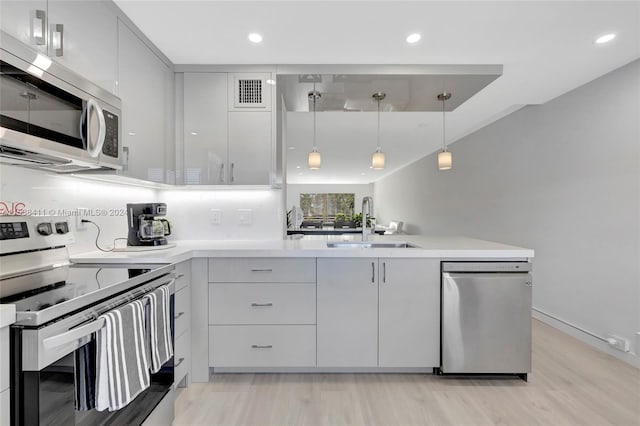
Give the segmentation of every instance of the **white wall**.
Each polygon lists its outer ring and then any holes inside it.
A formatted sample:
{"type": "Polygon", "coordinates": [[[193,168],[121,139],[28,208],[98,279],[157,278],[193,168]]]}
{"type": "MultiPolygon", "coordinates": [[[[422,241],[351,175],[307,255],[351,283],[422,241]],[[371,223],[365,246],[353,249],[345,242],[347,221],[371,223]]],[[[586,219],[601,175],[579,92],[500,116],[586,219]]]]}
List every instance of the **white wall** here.
{"type": "MultiPolygon", "coordinates": [[[[171,239],[211,240],[281,239],[283,235],[282,191],[273,189],[247,190],[242,189],[188,190],[163,190],[112,183],[105,183],[17,167],[0,165],[0,201],[8,204],[22,202],[26,208],[39,214],[75,215],[78,207],[91,209],[93,214],[86,218],[96,222],[101,228],[100,245],[105,248],[113,245],[114,238],[127,236],[126,202],[166,202],[168,209],[167,217],[173,226],[171,239]],[[251,209],[251,225],[238,224],[237,209],[251,209]],[[221,220],[219,225],[211,225],[210,212],[212,208],[221,210],[221,220]],[[106,210],[106,216],[101,210],[106,210]]],[[[75,230],[76,243],[70,247],[70,253],[76,253],[95,250],[96,228],[88,223],[83,230],[75,230]]]]}
{"type": "Polygon", "coordinates": [[[288,184],[286,190],[286,206],[287,210],[291,209],[293,205],[299,206],[300,193],[355,193],[355,202],[354,209],[357,214],[361,211],[362,198],[366,196],[373,196],[373,184],[288,184]]]}
{"type": "MultiPolygon", "coordinates": [[[[428,156],[374,184],[374,191],[379,219],[404,218],[408,233],[457,234],[503,242],[535,249],[534,274],[534,307],[599,336],[614,333],[629,339],[634,348],[640,329],[640,61],[636,61],[541,106],[529,106],[453,144],[453,170],[437,172],[435,155],[428,156]]],[[[606,344],[578,332],[574,333],[606,350],[606,344]]],[[[626,356],[626,360],[638,364],[638,357],[626,356]]]]}

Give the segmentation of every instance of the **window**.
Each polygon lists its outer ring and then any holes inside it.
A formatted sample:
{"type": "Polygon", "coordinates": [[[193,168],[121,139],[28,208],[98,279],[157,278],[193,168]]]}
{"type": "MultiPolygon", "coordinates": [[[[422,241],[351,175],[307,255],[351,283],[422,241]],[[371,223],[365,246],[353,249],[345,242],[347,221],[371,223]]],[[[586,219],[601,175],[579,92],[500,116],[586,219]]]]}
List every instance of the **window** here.
{"type": "Polygon", "coordinates": [[[354,211],[355,193],[300,193],[300,207],[303,212],[304,220],[314,220],[326,222],[329,221],[335,221],[337,217],[347,221],[353,217],[354,211]]]}

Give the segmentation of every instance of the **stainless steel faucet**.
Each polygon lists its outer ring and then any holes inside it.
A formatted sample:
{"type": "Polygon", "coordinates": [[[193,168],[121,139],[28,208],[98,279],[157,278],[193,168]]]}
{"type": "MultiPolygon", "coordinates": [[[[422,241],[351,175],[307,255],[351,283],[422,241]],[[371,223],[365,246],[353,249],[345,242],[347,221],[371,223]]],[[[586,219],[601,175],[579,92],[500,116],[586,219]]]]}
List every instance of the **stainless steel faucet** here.
{"type": "MultiPolygon", "coordinates": [[[[367,224],[367,215],[371,218],[373,217],[373,213],[374,209],[373,204],[373,198],[368,196],[363,198],[362,205],[362,241],[368,241],[367,224]],[[367,207],[367,210],[364,208],[367,207]]],[[[373,219],[371,222],[371,230],[370,234],[374,234],[374,230],[373,219]]]]}

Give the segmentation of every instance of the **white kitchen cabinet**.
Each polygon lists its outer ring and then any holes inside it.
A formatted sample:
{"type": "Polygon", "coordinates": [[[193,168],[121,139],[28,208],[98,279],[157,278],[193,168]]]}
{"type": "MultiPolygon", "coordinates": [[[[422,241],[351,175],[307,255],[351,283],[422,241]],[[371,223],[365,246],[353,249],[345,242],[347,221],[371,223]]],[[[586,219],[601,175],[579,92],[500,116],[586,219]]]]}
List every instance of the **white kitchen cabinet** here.
{"type": "Polygon", "coordinates": [[[190,381],[191,357],[191,305],[192,301],[191,292],[191,261],[185,261],[176,265],[174,271],[175,277],[174,312],[174,382],[176,386],[182,382],[187,387],[190,381]]]}
{"type": "Polygon", "coordinates": [[[48,29],[47,16],[47,0],[4,0],[0,2],[0,19],[1,29],[5,32],[44,54],[47,54],[48,29]]]}
{"type": "Polygon", "coordinates": [[[118,24],[118,59],[119,95],[122,100],[122,129],[123,145],[126,149],[127,170],[123,173],[130,177],[156,182],[164,183],[166,179],[165,158],[165,145],[172,136],[167,130],[169,126],[166,119],[169,103],[167,85],[173,81],[171,68],[167,65],[131,30],[119,19],[118,24]]]}
{"type": "Polygon", "coordinates": [[[272,168],[271,122],[272,118],[271,112],[229,112],[228,122],[229,134],[229,163],[230,183],[239,185],[262,184],[269,184],[272,168]]]}
{"type": "Polygon", "coordinates": [[[40,1],[0,1],[0,10],[2,17],[2,30],[17,38],[24,43],[40,51],[56,61],[112,93],[116,93],[117,69],[117,39],[118,35],[117,18],[114,7],[106,1],[88,1],[84,2],[65,0],[44,0],[40,1]]]}
{"type": "Polygon", "coordinates": [[[184,124],[184,182],[188,184],[235,185],[270,185],[274,166],[271,94],[273,87],[265,82],[272,77],[270,73],[208,73],[186,72],[184,76],[183,104],[184,124]]]}
{"type": "Polygon", "coordinates": [[[304,283],[316,283],[316,258],[257,258],[210,258],[209,263],[209,282],[218,282],[279,283],[295,282],[304,283]]]}
{"type": "Polygon", "coordinates": [[[317,333],[318,367],[434,367],[439,366],[440,322],[440,279],[439,260],[423,259],[377,258],[333,258],[318,259],[317,286],[317,333]]]}
{"type": "Polygon", "coordinates": [[[317,263],[317,361],[319,367],[376,367],[378,363],[378,279],[378,258],[318,258],[317,263]]]}
{"type": "Polygon", "coordinates": [[[187,184],[227,184],[227,177],[228,136],[227,123],[227,73],[184,73],[184,149],[185,175],[183,181],[187,184]]]}
{"type": "Polygon", "coordinates": [[[440,355],[440,260],[429,259],[379,258],[379,310],[378,327],[379,345],[378,352],[379,356],[378,365],[382,367],[439,367],[440,355]]]}

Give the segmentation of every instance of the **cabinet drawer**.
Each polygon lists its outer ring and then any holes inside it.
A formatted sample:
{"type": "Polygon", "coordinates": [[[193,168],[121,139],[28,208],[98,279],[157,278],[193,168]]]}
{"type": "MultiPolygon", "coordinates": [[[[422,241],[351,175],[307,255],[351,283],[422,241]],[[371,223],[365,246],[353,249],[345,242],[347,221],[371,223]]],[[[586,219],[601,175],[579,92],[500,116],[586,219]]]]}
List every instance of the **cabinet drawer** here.
{"type": "Polygon", "coordinates": [[[174,273],[176,277],[175,286],[175,290],[178,291],[191,283],[191,262],[187,261],[176,264],[175,267],[174,273]]]}
{"type": "MultiPolygon", "coordinates": [[[[9,355],[9,327],[5,327],[0,330],[0,391],[4,391],[6,389],[10,387],[9,366],[10,362],[9,355]]],[[[1,425],[5,423],[0,422],[1,425]]]]}
{"type": "Polygon", "coordinates": [[[307,367],[316,365],[316,327],[312,325],[279,325],[275,326],[265,325],[259,326],[209,326],[209,365],[213,367],[307,367]]]}
{"type": "Polygon", "coordinates": [[[191,363],[191,333],[186,331],[183,335],[176,339],[174,347],[174,383],[177,384],[182,380],[189,371],[191,363]]]}
{"type": "Polygon", "coordinates": [[[175,293],[175,307],[174,311],[175,319],[174,329],[176,338],[180,337],[184,332],[190,328],[190,316],[191,294],[190,287],[186,287],[175,293]]]}
{"type": "Polygon", "coordinates": [[[293,282],[315,282],[316,278],[315,258],[215,258],[209,260],[209,282],[220,282],[224,283],[233,282],[247,282],[251,283],[262,282],[274,282],[278,283],[293,282]]]}
{"type": "Polygon", "coordinates": [[[209,323],[213,325],[254,324],[316,324],[316,297],[315,284],[303,283],[269,284],[255,283],[222,283],[218,284],[209,284],[209,323]]]}

